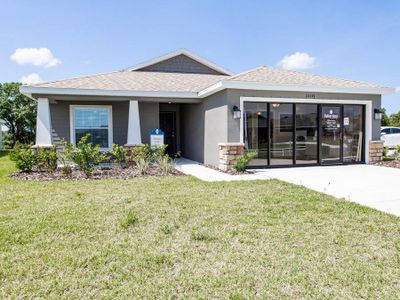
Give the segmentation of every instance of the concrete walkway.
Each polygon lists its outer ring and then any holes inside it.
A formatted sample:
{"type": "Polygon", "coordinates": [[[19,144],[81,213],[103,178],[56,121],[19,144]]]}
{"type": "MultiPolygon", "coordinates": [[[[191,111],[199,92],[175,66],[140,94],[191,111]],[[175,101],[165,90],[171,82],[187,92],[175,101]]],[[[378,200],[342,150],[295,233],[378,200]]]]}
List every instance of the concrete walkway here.
{"type": "Polygon", "coordinates": [[[247,180],[266,179],[263,174],[254,174],[236,175],[232,175],[213,169],[207,167],[197,162],[183,158],[179,158],[176,163],[176,169],[188,175],[191,175],[200,179],[204,181],[234,181],[247,180]]]}
{"type": "Polygon", "coordinates": [[[299,167],[300,168],[271,169],[257,170],[256,174],[285,181],[296,184],[302,185],[308,188],[334,196],[338,198],[342,198],[389,213],[400,216],[400,169],[367,165],[349,165],[347,166],[299,167]]]}
{"type": "Polygon", "coordinates": [[[254,170],[254,174],[238,175],[230,175],[204,166],[196,162],[186,159],[178,159],[176,166],[177,169],[186,174],[194,176],[205,181],[227,181],[267,179],[273,178],[296,184],[302,185],[308,188],[334,196],[338,198],[342,198],[389,213],[400,216],[400,169],[366,165],[299,167],[294,168],[260,169],[254,170]]]}

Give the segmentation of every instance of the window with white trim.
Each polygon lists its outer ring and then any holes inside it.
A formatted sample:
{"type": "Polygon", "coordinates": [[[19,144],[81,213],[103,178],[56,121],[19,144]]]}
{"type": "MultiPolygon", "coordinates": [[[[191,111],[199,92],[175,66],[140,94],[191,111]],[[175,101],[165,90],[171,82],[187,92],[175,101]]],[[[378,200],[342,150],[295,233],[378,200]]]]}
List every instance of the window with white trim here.
{"type": "Polygon", "coordinates": [[[112,130],[111,126],[112,122],[112,114],[110,106],[72,106],[71,109],[72,124],[71,129],[71,139],[72,143],[78,143],[84,135],[90,134],[89,142],[91,142],[96,145],[100,145],[100,149],[110,149],[112,142],[112,130]]]}

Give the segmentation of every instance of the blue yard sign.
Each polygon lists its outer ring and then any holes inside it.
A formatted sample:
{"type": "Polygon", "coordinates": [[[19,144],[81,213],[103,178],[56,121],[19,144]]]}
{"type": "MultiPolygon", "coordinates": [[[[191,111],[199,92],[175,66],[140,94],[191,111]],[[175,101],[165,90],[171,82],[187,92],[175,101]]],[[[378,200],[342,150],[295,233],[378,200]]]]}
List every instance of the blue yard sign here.
{"type": "Polygon", "coordinates": [[[157,128],[155,129],[153,129],[150,133],[150,146],[152,147],[156,147],[163,146],[164,144],[164,133],[161,129],[157,128]]]}

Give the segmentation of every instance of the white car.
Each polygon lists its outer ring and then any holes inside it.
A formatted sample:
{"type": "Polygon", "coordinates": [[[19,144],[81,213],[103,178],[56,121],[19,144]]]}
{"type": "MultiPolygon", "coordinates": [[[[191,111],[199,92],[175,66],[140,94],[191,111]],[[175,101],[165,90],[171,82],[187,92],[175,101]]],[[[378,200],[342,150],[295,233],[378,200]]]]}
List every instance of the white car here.
{"type": "Polygon", "coordinates": [[[395,148],[400,145],[400,128],[398,127],[381,127],[381,140],[384,141],[384,146],[390,148],[395,148]]]}

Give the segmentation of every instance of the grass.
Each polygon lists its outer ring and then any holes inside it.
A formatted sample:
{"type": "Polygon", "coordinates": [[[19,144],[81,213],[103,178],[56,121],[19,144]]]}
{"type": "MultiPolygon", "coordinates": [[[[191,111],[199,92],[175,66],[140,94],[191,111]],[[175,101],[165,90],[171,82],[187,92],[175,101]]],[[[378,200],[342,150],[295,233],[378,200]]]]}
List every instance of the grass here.
{"type": "Polygon", "coordinates": [[[215,298],[238,299],[257,298],[393,298],[400,298],[400,218],[279,181],[234,182],[228,183],[205,183],[190,177],[140,178],[132,180],[73,181],[57,182],[25,182],[8,178],[7,174],[13,171],[13,165],[6,156],[1,156],[0,164],[0,298],[215,298]]]}

